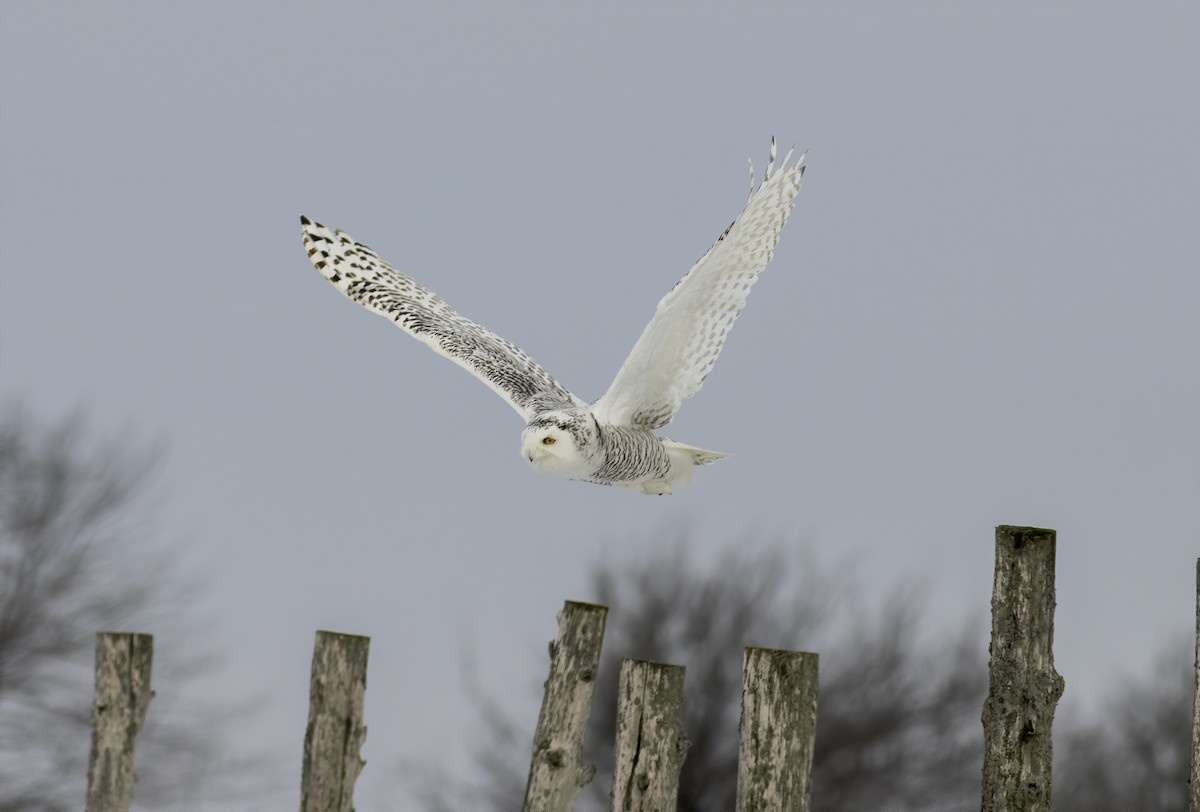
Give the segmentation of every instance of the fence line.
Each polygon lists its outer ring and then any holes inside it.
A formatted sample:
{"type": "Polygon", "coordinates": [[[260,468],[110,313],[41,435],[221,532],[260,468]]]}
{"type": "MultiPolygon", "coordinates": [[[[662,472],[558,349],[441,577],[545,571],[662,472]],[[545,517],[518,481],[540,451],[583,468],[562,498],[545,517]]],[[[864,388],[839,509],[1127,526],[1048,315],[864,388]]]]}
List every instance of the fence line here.
{"type": "Polygon", "coordinates": [[[353,812],[353,786],[365,762],[359,756],[366,735],[363,714],[369,646],[369,637],[317,631],[311,670],[309,713],[304,742],[301,785],[300,812],[353,812]]]}
{"type": "MultiPolygon", "coordinates": [[[[988,695],[983,708],[984,755],[982,812],[1050,810],[1052,719],[1065,685],[1052,660],[1056,531],[1003,525],[996,528],[988,695]]],[[[818,694],[818,655],[749,647],[745,652],[736,808],[741,812],[809,809],[818,694]]],[[[580,788],[593,779],[595,768],[582,762],[583,736],[591,704],[608,608],[567,601],[558,616],[559,636],[550,646],[551,664],[534,737],[524,809],[530,812],[569,812],[580,788]]],[[[314,649],[302,772],[301,811],[351,812],[354,783],[364,763],[359,754],[367,731],[362,720],[369,638],[318,631],[314,649]]],[[[612,808],[615,812],[642,812],[674,808],[688,743],[682,727],[684,667],[626,659],[621,665],[612,808]]],[[[92,745],[88,769],[87,812],[127,812],[132,797],[134,741],[148,708],[153,641],[149,635],[101,633],[97,639],[92,745]]],[[[1194,698],[1190,803],[1192,812],[1200,812],[1200,562],[1196,560],[1196,693],[1194,698]]]]}

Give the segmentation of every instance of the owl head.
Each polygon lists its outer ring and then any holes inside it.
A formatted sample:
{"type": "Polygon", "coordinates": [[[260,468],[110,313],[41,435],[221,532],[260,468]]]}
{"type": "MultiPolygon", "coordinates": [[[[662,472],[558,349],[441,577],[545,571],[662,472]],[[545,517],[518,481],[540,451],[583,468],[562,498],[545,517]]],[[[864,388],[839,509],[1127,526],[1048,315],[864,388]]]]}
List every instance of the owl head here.
{"type": "Polygon", "coordinates": [[[595,421],[585,409],[569,409],[542,413],[529,422],[522,433],[521,444],[521,454],[532,467],[540,472],[571,478],[583,478],[593,473],[597,465],[598,441],[595,421]]]}

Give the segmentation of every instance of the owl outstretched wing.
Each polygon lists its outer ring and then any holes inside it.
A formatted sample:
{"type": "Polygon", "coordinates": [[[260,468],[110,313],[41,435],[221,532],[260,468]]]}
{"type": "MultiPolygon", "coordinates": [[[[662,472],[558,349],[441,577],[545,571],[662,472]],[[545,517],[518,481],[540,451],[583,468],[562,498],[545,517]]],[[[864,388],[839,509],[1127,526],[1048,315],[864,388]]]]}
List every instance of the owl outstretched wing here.
{"type": "Polygon", "coordinates": [[[804,170],[804,154],[790,167],[791,149],[775,171],[776,145],[772,138],[770,157],[762,182],[754,189],[754,174],[751,166],[751,193],[743,211],[692,268],[659,303],[652,318],[617,373],[607,392],[592,407],[600,421],[656,429],[670,422],[682,401],[698,391],[715,364],[731,326],[744,306],[751,287],[770,260],[781,231],[794,206],[804,170]]]}
{"type": "Polygon", "coordinates": [[[373,251],[340,230],[333,231],[301,215],[302,242],[311,262],[331,284],[346,296],[368,309],[389,319],[420,341],[469,371],[502,397],[526,420],[544,410],[585,405],[518,347],[458,313],[431,291],[379,258],[373,251]]]}

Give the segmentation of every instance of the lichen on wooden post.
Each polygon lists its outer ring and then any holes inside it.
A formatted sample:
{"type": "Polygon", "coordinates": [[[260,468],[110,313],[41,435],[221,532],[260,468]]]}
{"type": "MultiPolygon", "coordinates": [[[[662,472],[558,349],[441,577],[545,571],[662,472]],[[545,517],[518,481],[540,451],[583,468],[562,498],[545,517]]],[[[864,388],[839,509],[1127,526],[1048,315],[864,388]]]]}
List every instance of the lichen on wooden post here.
{"type": "Polygon", "coordinates": [[[551,663],[533,742],[533,751],[523,807],[524,812],[567,812],[572,808],[577,791],[594,777],[595,766],[583,764],[582,746],[594,688],[607,612],[607,607],[567,601],[557,617],[559,628],[557,641],[550,644],[551,663]]]}
{"type": "Polygon", "coordinates": [[[1191,759],[1189,781],[1189,812],[1200,812],[1200,559],[1196,561],[1196,610],[1193,713],[1191,745],[1191,759]]]}
{"type": "Polygon", "coordinates": [[[811,800],[811,777],[818,697],[818,654],[747,647],[745,652],[736,805],[737,812],[761,812],[779,810],[808,812],[811,800]]]}
{"type": "Polygon", "coordinates": [[[683,732],[684,667],[629,659],[622,661],[619,677],[614,776],[611,804],[612,812],[657,812],[676,808],[680,774],[689,744],[683,732]]]}
{"type": "Polygon", "coordinates": [[[353,812],[353,794],[355,782],[364,764],[360,752],[366,736],[363,714],[370,637],[317,631],[312,663],[309,714],[304,741],[300,812],[353,812]]]}
{"type": "Polygon", "coordinates": [[[87,812],[128,812],[135,780],[134,759],[136,737],[141,729],[152,696],[151,683],[153,640],[152,635],[127,633],[98,633],[96,637],[95,676],[92,712],[92,738],[88,766],[86,805],[87,812]]]}
{"type": "Polygon", "coordinates": [[[1031,812],[1051,809],[1052,720],[1065,684],[1055,669],[1053,658],[1053,624],[1055,604],[1055,563],[1056,535],[1054,529],[1002,526],[996,527],[994,584],[992,600],[992,632],[989,669],[989,694],[983,707],[984,751],[982,794],[982,812],[1031,812]]]}

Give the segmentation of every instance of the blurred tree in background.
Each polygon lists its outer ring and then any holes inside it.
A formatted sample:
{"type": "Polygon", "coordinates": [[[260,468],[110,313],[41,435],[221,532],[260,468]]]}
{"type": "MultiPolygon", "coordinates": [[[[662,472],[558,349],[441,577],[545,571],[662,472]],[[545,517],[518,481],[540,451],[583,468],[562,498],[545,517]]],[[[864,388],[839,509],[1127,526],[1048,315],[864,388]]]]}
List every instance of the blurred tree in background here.
{"type": "Polygon", "coordinates": [[[229,797],[245,801],[260,791],[255,760],[233,752],[220,729],[238,711],[187,701],[189,680],[216,664],[208,648],[195,646],[197,618],[189,614],[197,591],[175,568],[166,547],[150,543],[150,489],[158,455],[151,447],[123,441],[99,444],[89,442],[78,419],[48,428],[40,427],[18,410],[8,409],[0,420],[0,810],[74,810],[82,807],[88,758],[95,633],[109,630],[167,631],[156,643],[153,683],[157,693],[137,744],[137,806],[151,807],[229,797]],[[186,649],[186,657],[171,656],[186,649]]]}
{"type": "MultiPolygon", "coordinates": [[[[696,567],[678,542],[665,554],[635,564],[599,565],[593,573],[593,600],[610,607],[584,757],[598,767],[596,779],[581,793],[581,808],[607,808],[611,777],[619,660],[629,657],[686,665],[684,728],[691,742],[682,774],[678,810],[688,812],[734,808],[743,649],[750,645],[817,651],[820,655],[820,693],[813,782],[813,809],[976,809],[979,803],[988,630],[981,619],[964,618],[955,632],[935,638],[922,634],[921,604],[915,588],[898,588],[873,611],[863,609],[850,574],[828,572],[808,562],[797,567],[779,554],[730,551],[708,570],[696,567]]],[[[1056,726],[1054,808],[1066,810],[1186,810],[1192,692],[1191,645],[1183,640],[1176,650],[1187,655],[1154,665],[1144,677],[1115,686],[1096,721],[1082,721],[1070,708],[1060,709],[1056,726]]],[[[518,809],[522,802],[535,719],[514,720],[469,672],[467,692],[480,714],[481,729],[466,782],[444,772],[408,769],[410,788],[428,809],[518,809]]]]}
{"type": "MultiPolygon", "coordinates": [[[[605,805],[610,788],[619,660],[632,657],[686,665],[684,728],[691,743],[681,777],[680,811],[730,810],[734,806],[743,649],[748,645],[819,651],[821,680],[814,774],[814,808],[848,809],[966,807],[979,804],[979,777],[982,755],[979,716],[986,689],[982,622],[965,622],[949,640],[930,640],[920,636],[920,602],[914,589],[898,589],[874,613],[860,610],[849,575],[824,572],[810,561],[796,572],[780,554],[731,551],[708,570],[694,565],[677,542],[664,554],[637,564],[597,567],[593,576],[593,599],[610,607],[585,756],[598,766],[597,779],[583,791],[593,806],[605,805]]],[[[531,720],[514,721],[475,682],[470,685],[471,698],[480,711],[485,732],[474,753],[473,782],[450,795],[426,781],[417,793],[430,808],[520,808],[530,755],[531,720]]]]}
{"type": "MultiPolygon", "coordinates": [[[[678,540],[647,561],[595,567],[592,599],[611,607],[586,749],[599,774],[581,797],[601,808],[608,803],[619,659],[634,657],[687,666],[685,729],[692,743],[683,773],[679,809],[688,812],[731,809],[735,792],[742,653],[748,644],[819,652],[821,681],[812,805],[840,810],[970,808],[978,804],[987,631],[981,619],[964,619],[952,634],[924,635],[918,591],[902,586],[882,601],[860,601],[851,575],[741,544],[707,568],[695,565],[678,540]]],[[[154,670],[155,697],[138,743],[136,806],[151,808],[209,803],[249,809],[274,790],[277,762],[236,752],[227,733],[231,721],[246,711],[189,700],[189,683],[216,661],[192,644],[202,621],[194,613],[197,585],[182,577],[168,547],[152,542],[150,493],[158,455],[144,444],[91,442],[78,420],[43,428],[17,410],[0,418],[0,810],[77,810],[82,801],[88,747],[94,634],[99,630],[162,630],[154,670]]],[[[1141,677],[1118,684],[1088,721],[1064,707],[1056,720],[1055,807],[1064,810],[1185,810],[1187,805],[1192,687],[1191,644],[1183,640],[1141,677]]],[[[484,728],[472,755],[473,781],[423,772],[415,791],[430,809],[519,809],[528,767],[533,719],[516,720],[474,679],[468,687],[484,728]]]]}
{"type": "Polygon", "coordinates": [[[820,692],[813,784],[813,808],[847,809],[960,807],[978,803],[978,774],[982,756],[978,716],[986,690],[986,670],[979,642],[981,623],[964,623],[949,641],[931,641],[920,636],[920,602],[914,590],[899,588],[876,611],[862,610],[847,575],[833,575],[808,562],[797,578],[781,555],[728,552],[713,568],[703,571],[692,565],[675,544],[674,551],[639,567],[598,568],[594,581],[598,602],[612,606],[587,749],[603,775],[611,775],[619,663],[626,656],[686,665],[684,728],[692,744],[681,776],[680,809],[710,812],[734,808],[743,654],[746,645],[819,652],[820,692]]]}
{"type": "Polygon", "coordinates": [[[1157,812],[1187,812],[1194,677],[1191,640],[1183,636],[1154,662],[1149,664],[1142,676],[1126,679],[1111,689],[1097,711],[1084,720],[1076,713],[1061,714],[1062,724],[1056,721],[1054,780],[1054,807],[1065,812],[1086,812],[1092,810],[1153,810],[1157,812]]]}

